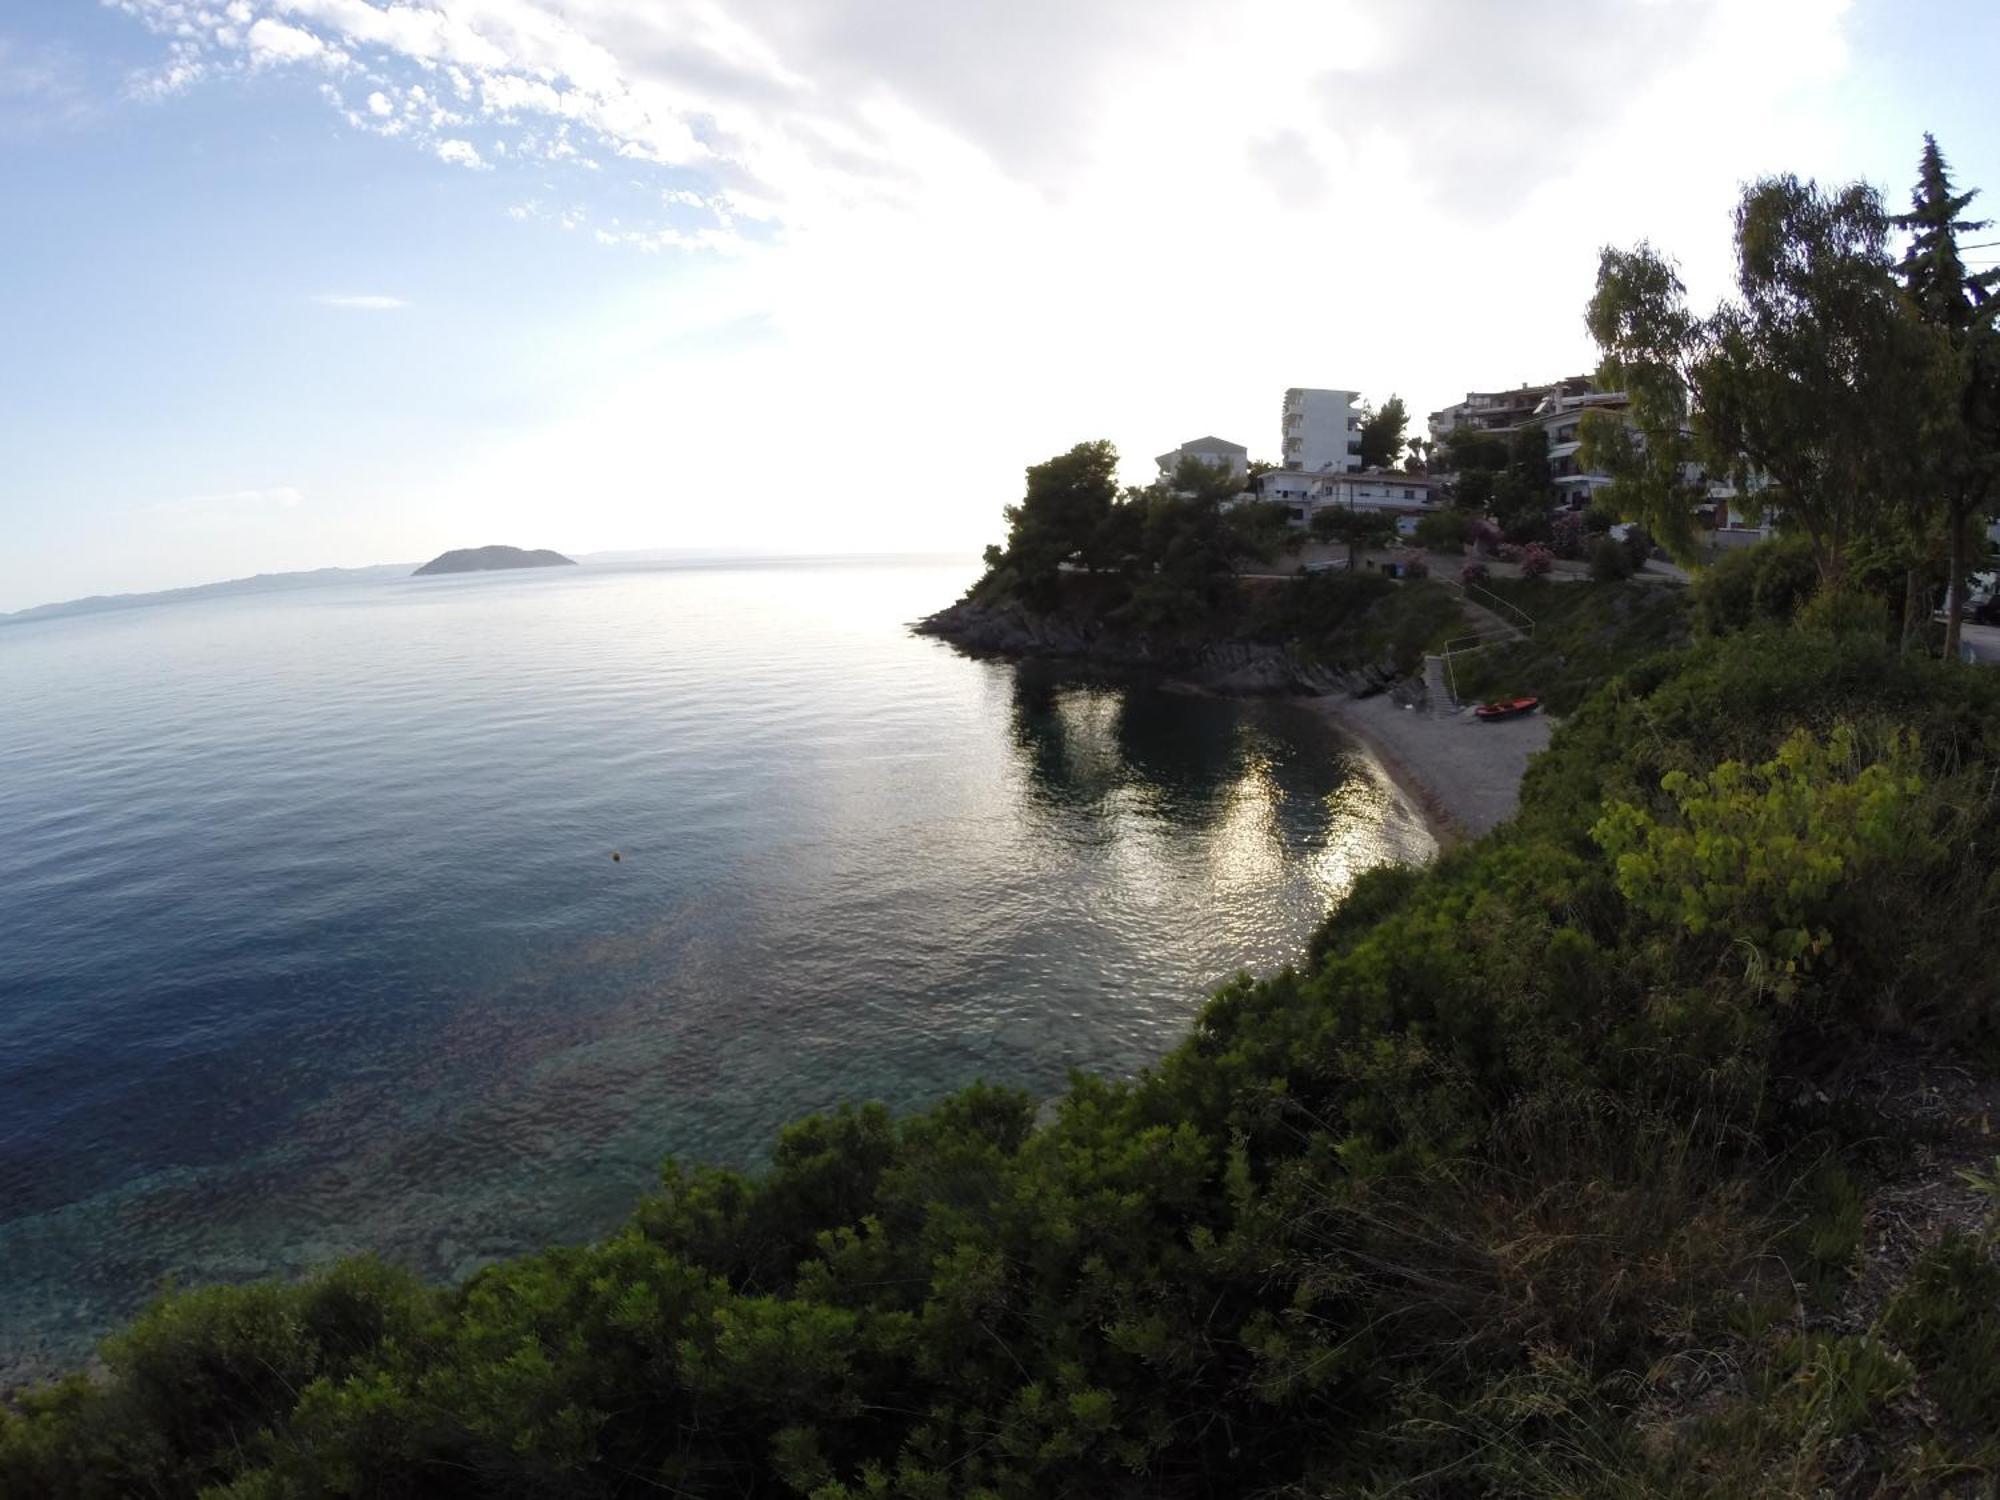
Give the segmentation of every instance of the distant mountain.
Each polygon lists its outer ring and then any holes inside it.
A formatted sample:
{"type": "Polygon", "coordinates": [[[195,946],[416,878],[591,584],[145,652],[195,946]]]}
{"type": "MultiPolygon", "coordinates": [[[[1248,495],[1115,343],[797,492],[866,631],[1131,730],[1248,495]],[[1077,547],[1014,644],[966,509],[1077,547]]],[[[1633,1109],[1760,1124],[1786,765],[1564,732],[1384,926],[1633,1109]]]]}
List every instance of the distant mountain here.
{"type": "Polygon", "coordinates": [[[351,568],[324,568],[307,571],[256,575],[246,578],[152,592],[89,597],[33,607],[0,616],[0,625],[17,624],[51,618],[150,607],[161,604],[194,601],[209,598],[308,589],[405,578],[409,575],[409,563],[400,563],[351,568]]]}
{"type": "Polygon", "coordinates": [[[415,570],[411,576],[420,576],[556,566],[575,566],[573,559],[548,549],[525,550],[508,546],[493,545],[448,551],[415,570]]]}

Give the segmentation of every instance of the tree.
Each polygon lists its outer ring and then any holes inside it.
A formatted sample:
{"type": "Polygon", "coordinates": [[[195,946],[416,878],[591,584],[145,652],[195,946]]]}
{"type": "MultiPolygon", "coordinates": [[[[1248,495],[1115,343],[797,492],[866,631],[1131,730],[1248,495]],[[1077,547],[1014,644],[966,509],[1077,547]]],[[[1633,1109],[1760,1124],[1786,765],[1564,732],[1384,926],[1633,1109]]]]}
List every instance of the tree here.
{"type": "Polygon", "coordinates": [[[1686,552],[1706,473],[1726,473],[1743,495],[1760,491],[1808,538],[1824,586],[1839,587],[1849,546],[1858,536],[1887,527],[1920,489],[1925,419],[1937,389],[1931,345],[1898,292],[1887,253],[1888,219],[1873,188],[1855,183],[1830,194],[1791,175],[1765,179],[1746,189],[1735,216],[1737,296],[1703,319],[1687,309],[1684,287],[1670,262],[1651,247],[1604,251],[1586,320],[1604,355],[1600,377],[1628,392],[1630,425],[1602,418],[1585,422],[1587,461],[1603,465],[1615,480],[1607,498],[1677,552],[1686,552]]]}
{"type": "Polygon", "coordinates": [[[1041,603],[1053,593],[1061,565],[1072,561],[1095,571],[1115,558],[1114,512],[1119,500],[1116,447],[1101,440],[1079,444],[1064,454],[1028,468],[1024,499],[1003,511],[1010,531],[1004,549],[988,552],[987,561],[994,574],[1009,570],[1014,585],[1024,596],[1041,603]]]}
{"type": "Polygon", "coordinates": [[[1450,430],[1441,441],[1444,468],[1455,473],[1463,474],[1469,471],[1494,472],[1505,467],[1508,457],[1507,439],[1504,434],[1467,426],[1460,426],[1450,430]]]}
{"type": "Polygon", "coordinates": [[[1694,365],[1705,346],[1700,323],[1685,306],[1685,289],[1672,263],[1644,243],[1631,251],[1603,250],[1595,293],[1586,310],[1586,324],[1603,353],[1597,376],[1600,386],[1627,394],[1624,416],[1600,410],[1586,411],[1580,424],[1581,461],[1587,468],[1613,476],[1604,498],[1621,517],[1643,522],[1683,562],[1692,561],[1697,543],[1694,510],[1706,497],[1706,482],[1700,473],[1692,422],[1694,365]]]}
{"type": "Polygon", "coordinates": [[[1946,162],[1933,136],[1927,132],[1910,213],[1894,218],[1894,225],[1913,234],[1898,271],[1915,312],[1941,342],[1942,380],[1947,386],[1924,445],[1945,538],[1949,585],[1945,647],[1946,659],[1957,659],[1963,617],[1968,535],[1974,519],[1990,509],[2000,475],[2000,335],[1996,335],[1995,316],[2000,307],[1992,292],[2000,282],[2000,269],[1969,273],[1959,252],[1958,235],[1987,228],[1991,222],[1961,218],[1978,191],[1954,192],[1946,162]]]}
{"type": "Polygon", "coordinates": [[[1930,343],[1898,294],[1886,252],[1888,219],[1875,190],[1858,182],[1831,194],[1789,175],[1764,180],[1748,189],[1736,214],[1739,301],[1725,304],[1710,322],[1710,342],[1696,375],[1707,446],[1718,467],[1726,465],[1739,491],[1757,474],[1769,476],[1785,517],[1808,536],[1824,587],[1840,588],[1849,544],[1862,532],[1886,525],[1920,484],[1924,419],[1934,388],[1930,343]]]}
{"type": "Polygon", "coordinates": [[[1507,465],[1495,478],[1490,509],[1512,541],[1542,540],[1548,536],[1554,485],[1548,454],[1548,433],[1540,427],[1521,427],[1509,435],[1507,465]]]}
{"type": "Polygon", "coordinates": [[[1379,511],[1344,507],[1326,507],[1316,512],[1309,523],[1313,534],[1319,540],[1343,542],[1348,548],[1348,564],[1350,572],[1358,567],[1361,552],[1367,548],[1385,545],[1396,536],[1393,518],[1379,511]]]}
{"type": "Polygon", "coordinates": [[[1379,410],[1364,410],[1359,436],[1360,457],[1364,470],[1392,469],[1400,457],[1404,444],[1408,418],[1405,404],[1399,396],[1393,394],[1379,410]]]}

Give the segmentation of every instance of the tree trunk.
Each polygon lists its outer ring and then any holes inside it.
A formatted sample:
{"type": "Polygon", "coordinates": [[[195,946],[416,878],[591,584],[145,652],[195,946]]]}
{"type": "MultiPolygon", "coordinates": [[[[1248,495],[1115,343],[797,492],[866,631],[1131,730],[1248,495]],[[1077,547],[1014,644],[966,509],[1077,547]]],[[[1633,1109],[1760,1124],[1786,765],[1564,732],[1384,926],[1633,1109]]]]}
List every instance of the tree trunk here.
{"type": "Polygon", "coordinates": [[[1965,546],[1966,517],[1955,509],[1951,512],[1948,542],[1948,572],[1949,584],[1944,652],[1947,662],[1959,659],[1961,631],[1964,613],[1964,587],[1966,567],[1965,546]]]}
{"type": "Polygon", "coordinates": [[[1907,655],[1920,634],[1925,602],[1924,571],[1921,565],[1914,565],[1906,570],[1905,600],[1899,654],[1907,655]]]}

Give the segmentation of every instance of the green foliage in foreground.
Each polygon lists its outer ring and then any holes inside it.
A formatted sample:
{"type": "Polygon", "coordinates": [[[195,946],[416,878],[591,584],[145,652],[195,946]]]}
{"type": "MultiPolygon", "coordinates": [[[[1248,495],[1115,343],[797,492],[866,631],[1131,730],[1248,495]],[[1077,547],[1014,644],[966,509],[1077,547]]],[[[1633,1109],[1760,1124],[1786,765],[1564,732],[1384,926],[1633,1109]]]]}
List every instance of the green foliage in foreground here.
{"type": "Polygon", "coordinates": [[[1899,1492],[1995,1480],[1992,1370],[2000,1367],[2000,1278],[1987,1245],[1953,1241],[1924,1260],[1864,1332],[1814,1321],[1800,1288],[1848,1289],[1874,1122],[1856,1114],[1842,1081],[1874,1047],[1924,1045],[1990,1059],[1998,1017],[1977,921],[2000,894],[2000,679],[1898,660],[1873,641],[1747,632],[1636,669],[1579,708],[1530,772],[1518,820],[1426,869],[1372,872],[1328,921],[1303,969],[1225,986],[1174,1053],[1130,1083],[1080,1077],[1042,1118],[1024,1096],[977,1086],[904,1120],[867,1107],[800,1122],[757,1175],[673,1165],[624,1230],[599,1244],[523,1257],[440,1291],[362,1261],[300,1286],[214,1289],[166,1299],[105,1349],[106,1373],[34,1394],[0,1424],[0,1494],[28,1496],[355,1496],[1384,1494],[1808,1495],[1837,1484],[1899,1492]],[[1775,828],[1806,879],[1776,882],[1758,853],[1775,828]],[[1705,927],[1692,931],[1674,883],[1690,883],[1705,927]],[[1909,1411],[1941,1414],[1912,1437],[1909,1411]]]}

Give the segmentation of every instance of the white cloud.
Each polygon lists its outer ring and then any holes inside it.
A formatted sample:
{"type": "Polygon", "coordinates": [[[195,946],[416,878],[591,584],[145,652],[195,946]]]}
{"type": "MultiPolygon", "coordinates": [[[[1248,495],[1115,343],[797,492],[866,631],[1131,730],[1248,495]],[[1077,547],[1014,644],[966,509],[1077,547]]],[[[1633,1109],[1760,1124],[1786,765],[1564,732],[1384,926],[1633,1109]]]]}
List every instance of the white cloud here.
{"type": "Polygon", "coordinates": [[[327,59],[331,50],[316,36],[311,33],[264,16],[251,24],[244,40],[254,61],[266,63],[280,63],[327,59]]]}
{"type": "Polygon", "coordinates": [[[77,59],[65,50],[53,47],[28,47],[0,35],[0,138],[37,135],[49,129],[79,126],[98,113],[77,59]]]}
{"type": "MultiPolygon", "coordinates": [[[[1472,388],[1572,373],[1591,359],[1580,318],[1599,244],[1649,235],[1685,256],[1696,284],[1727,255],[1727,212],[1739,181],[1767,169],[1841,161],[1847,0],[1411,0],[728,0],[374,0],[251,0],[232,18],[197,0],[117,0],[164,38],[163,77],[185,80],[243,66],[247,48],[224,37],[275,19],[351,59],[348,120],[454,163],[520,175],[514,219],[620,249],[679,253],[690,261],[602,327],[560,330],[570,414],[481,450],[436,487],[436,504],[476,508],[492,495],[584,494],[603,519],[591,546],[678,524],[633,496],[657,495],[662,413],[693,440],[675,451],[676,492],[736,495],[744,455],[823,476],[755,520],[801,545],[825,544],[864,506],[893,541],[983,541],[1027,464],[1080,439],[1110,435],[1137,461],[1197,432],[1217,431],[1269,456],[1283,387],[1313,383],[1403,394],[1418,415],[1472,388]],[[859,433],[878,434],[893,464],[829,466],[859,433]],[[759,329],[740,349],[725,329],[759,329]]],[[[727,506],[689,506],[688,526],[743,527],[727,506]]]]}
{"type": "Polygon", "coordinates": [[[435,147],[436,156],[443,162],[473,169],[484,169],[488,165],[472,143],[463,139],[453,138],[439,141],[435,147]]]}
{"type": "Polygon", "coordinates": [[[319,305],[333,309],[367,311],[383,311],[404,309],[410,305],[405,299],[389,295],[373,294],[328,294],[315,295],[312,300],[319,305]]]}

